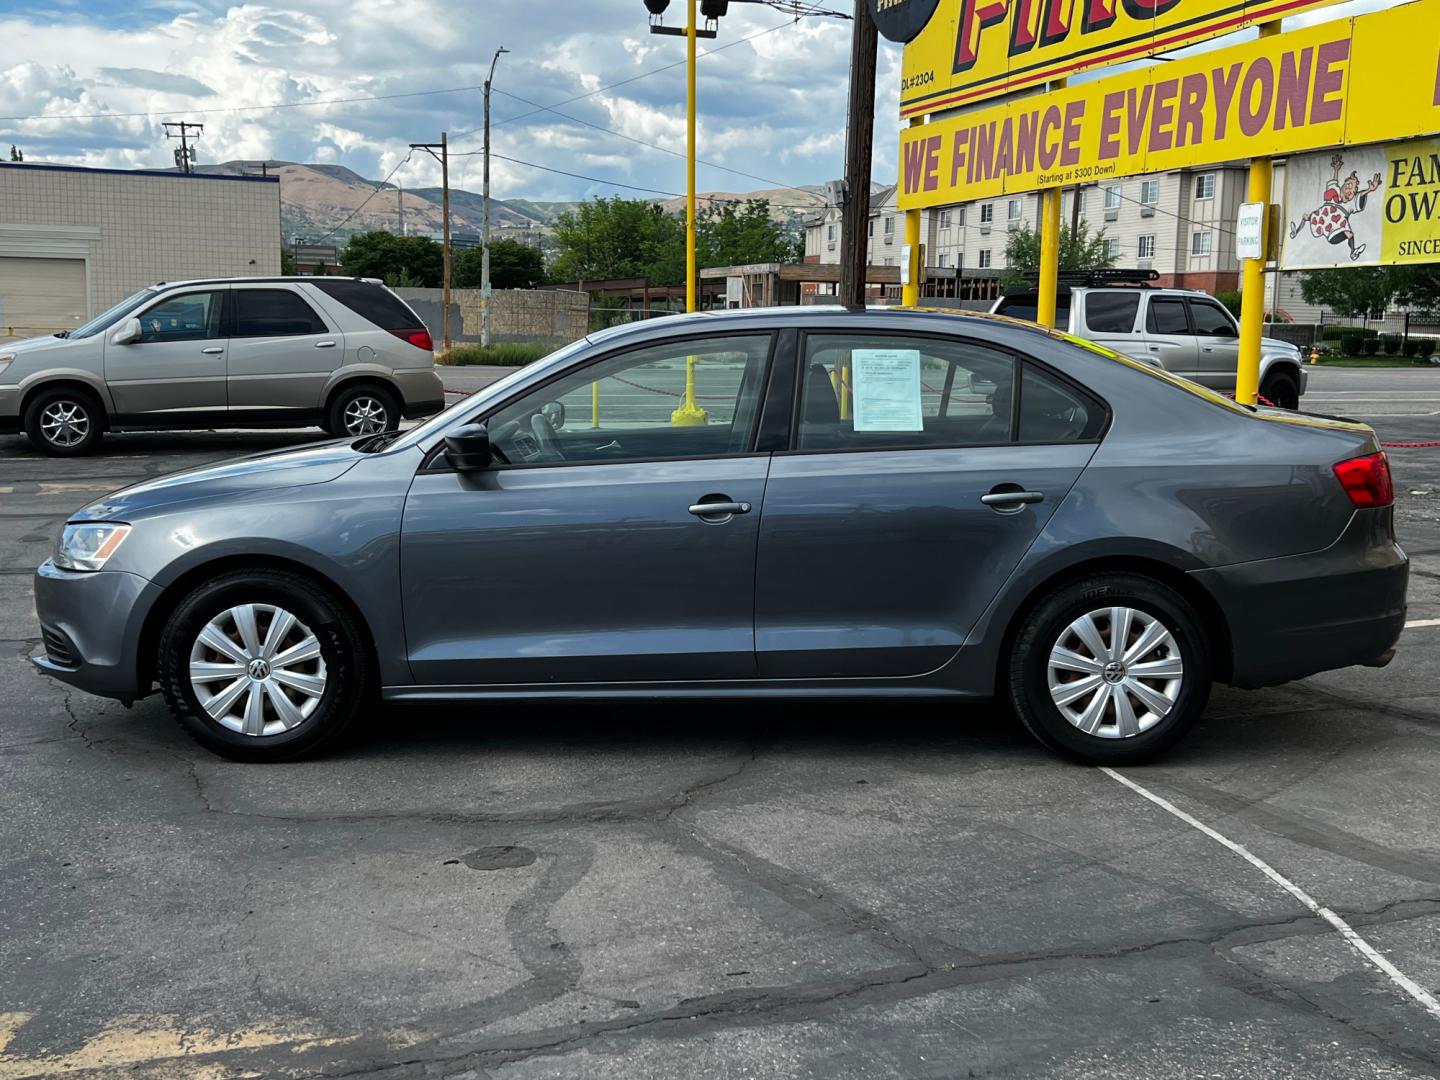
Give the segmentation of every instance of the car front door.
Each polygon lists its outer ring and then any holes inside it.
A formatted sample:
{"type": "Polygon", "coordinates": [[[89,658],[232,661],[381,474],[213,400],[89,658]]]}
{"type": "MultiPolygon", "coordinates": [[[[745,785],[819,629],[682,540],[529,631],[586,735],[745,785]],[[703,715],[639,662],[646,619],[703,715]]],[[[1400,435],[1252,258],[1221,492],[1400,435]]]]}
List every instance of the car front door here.
{"type": "Polygon", "coordinates": [[[916,675],[935,669],[954,657],[976,621],[1036,538],[1093,454],[1107,415],[1102,405],[1058,376],[1007,351],[959,338],[847,333],[807,334],[802,347],[800,421],[790,450],[774,455],[762,515],[756,585],[756,644],[759,673],[766,678],[839,678],[916,675]]]}
{"type": "Polygon", "coordinates": [[[481,472],[454,472],[440,453],[418,473],[406,500],[401,553],[405,627],[412,673],[419,684],[574,684],[736,679],[754,676],[754,578],[757,541],[770,455],[754,451],[757,421],[772,345],[771,334],[735,334],[650,345],[606,355],[516,396],[484,414],[493,444],[508,461],[481,472]]]}
{"type": "Polygon", "coordinates": [[[1148,358],[1171,373],[1187,378],[1193,378],[1197,372],[1197,345],[1188,320],[1186,302],[1182,296],[1146,296],[1145,339],[1148,358]]]}
{"type": "Polygon", "coordinates": [[[1239,358],[1239,345],[1238,330],[1230,312],[1217,302],[1206,298],[1192,298],[1187,301],[1190,311],[1190,319],[1198,347],[1196,380],[1213,389],[1232,391],[1235,385],[1239,358]]]}
{"type": "Polygon", "coordinates": [[[232,288],[233,317],[228,354],[228,399],[231,418],[243,423],[246,418],[278,422],[293,416],[297,425],[313,422],[319,414],[324,389],[330,375],[343,361],[346,340],[293,286],[279,285],[255,286],[237,285],[232,288]]]}
{"type": "Polygon", "coordinates": [[[119,422],[161,425],[194,421],[196,414],[212,414],[216,422],[224,420],[226,405],[226,337],[224,331],[224,310],[228,289],[222,287],[169,294],[136,314],[142,331],[138,339],[127,344],[116,344],[112,339],[116,327],[104,332],[104,370],[119,422]]]}

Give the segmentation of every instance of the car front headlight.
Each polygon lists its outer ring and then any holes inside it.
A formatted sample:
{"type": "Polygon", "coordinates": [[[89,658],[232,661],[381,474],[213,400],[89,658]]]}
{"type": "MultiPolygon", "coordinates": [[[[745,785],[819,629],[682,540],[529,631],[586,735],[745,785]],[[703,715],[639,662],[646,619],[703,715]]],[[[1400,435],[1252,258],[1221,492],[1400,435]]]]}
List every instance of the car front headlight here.
{"type": "Polygon", "coordinates": [[[116,523],[82,523],[65,525],[53,558],[54,565],[69,570],[95,571],[102,569],[108,560],[117,550],[131,531],[131,525],[116,523]]]}

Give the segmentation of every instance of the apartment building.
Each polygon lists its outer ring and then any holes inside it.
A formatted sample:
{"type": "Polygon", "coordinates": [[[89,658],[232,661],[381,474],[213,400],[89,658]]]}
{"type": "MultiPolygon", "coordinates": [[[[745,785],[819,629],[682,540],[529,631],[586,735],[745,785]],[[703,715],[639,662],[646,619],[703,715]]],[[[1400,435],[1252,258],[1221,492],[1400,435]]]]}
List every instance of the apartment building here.
{"type": "MultiPolygon", "coordinates": [[[[1217,292],[1238,289],[1240,267],[1234,253],[1234,224],[1247,187],[1245,168],[1223,167],[1204,170],[1184,170],[1120,179],[1064,191],[1062,195],[1062,220],[1069,223],[1076,210],[1094,234],[1102,231],[1116,267],[1156,270],[1162,284],[1217,292]]],[[[928,268],[1001,272],[1007,268],[1006,247],[1010,234],[1023,228],[1039,229],[1041,200],[1038,192],[971,201],[922,211],[921,234],[928,268]]],[[[870,265],[899,265],[904,238],[904,215],[895,204],[894,186],[872,195],[867,241],[870,265]]],[[[833,207],[806,223],[806,262],[838,263],[841,212],[833,207]]]]}

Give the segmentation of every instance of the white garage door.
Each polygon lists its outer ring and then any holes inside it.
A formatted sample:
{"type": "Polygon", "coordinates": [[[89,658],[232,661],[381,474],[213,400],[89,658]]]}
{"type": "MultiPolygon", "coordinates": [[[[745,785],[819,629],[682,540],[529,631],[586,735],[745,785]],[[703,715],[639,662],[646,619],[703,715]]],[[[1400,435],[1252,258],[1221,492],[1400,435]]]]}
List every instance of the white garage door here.
{"type": "Polygon", "coordinates": [[[85,262],[79,259],[0,257],[0,340],[7,336],[28,337],[75,327],[86,319],[86,297],[85,262]]]}

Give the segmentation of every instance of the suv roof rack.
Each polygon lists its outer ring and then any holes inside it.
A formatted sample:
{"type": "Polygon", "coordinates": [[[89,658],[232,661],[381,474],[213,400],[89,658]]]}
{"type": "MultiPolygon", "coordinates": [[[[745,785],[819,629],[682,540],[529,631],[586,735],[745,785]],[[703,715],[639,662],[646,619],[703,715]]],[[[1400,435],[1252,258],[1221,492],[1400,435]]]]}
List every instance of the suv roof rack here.
{"type": "MultiPolygon", "coordinates": [[[[1106,268],[1085,270],[1059,270],[1057,277],[1057,283],[1073,286],[1130,285],[1147,285],[1158,280],[1160,276],[1157,270],[1146,269],[1106,268]]],[[[1022,277],[1027,282],[1039,283],[1039,270],[1027,270],[1022,272],[1022,277]]]]}

